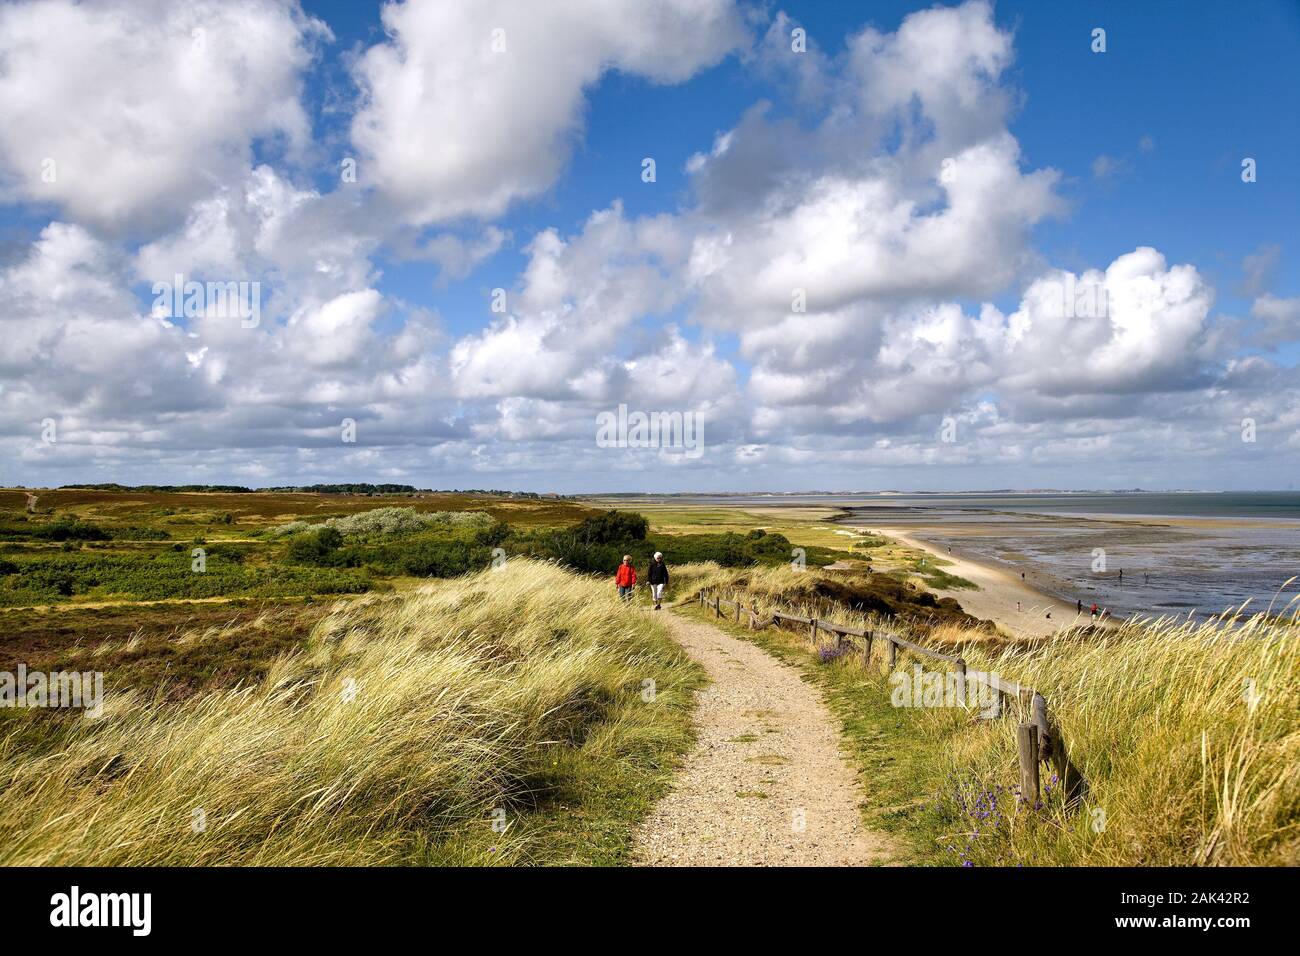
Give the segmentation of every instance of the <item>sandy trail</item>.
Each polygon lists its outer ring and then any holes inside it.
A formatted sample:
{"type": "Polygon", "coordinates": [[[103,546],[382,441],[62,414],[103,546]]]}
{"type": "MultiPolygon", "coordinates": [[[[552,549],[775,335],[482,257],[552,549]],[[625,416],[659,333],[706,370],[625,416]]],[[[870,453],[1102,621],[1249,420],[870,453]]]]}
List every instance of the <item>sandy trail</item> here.
{"type": "Polygon", "coordinates": [[[674,790],[660,802],[638,831],[634,860],[641,865],[863,865],[887,861],[894,852],[889,836],[864,829],[859,808],[861,798],[853,771],[841,753],[839,726],[814,687],[804,682],[797,669],[708,623],[671,613],[663,618],[685,650],[707,670],[713,684],[698,694],[697,744],[676,780],[674,790]]]}
{"type": "MultiPolygon", "coordinates": [[[[952,564],[943,569],[977,584],[980,590],[943,590],[930,587],[936,594],[954,597],[968,613],[980,618],[992,620],[1014,635],[1024,637],[1046,637],[1063,627],[1091,623],[1088,603],[1080,616],[1075,604],[1063,602],[1037,589],[1028,581],[1022,581],[1013,573],[944,552],[939,548],[916,539],[904,530],[873,526],[874,530],[914,549],[923,551],[952,564]]],[[[1110,625],[1119,623],[1111,619],[1103,623],[1110,625]]]]}

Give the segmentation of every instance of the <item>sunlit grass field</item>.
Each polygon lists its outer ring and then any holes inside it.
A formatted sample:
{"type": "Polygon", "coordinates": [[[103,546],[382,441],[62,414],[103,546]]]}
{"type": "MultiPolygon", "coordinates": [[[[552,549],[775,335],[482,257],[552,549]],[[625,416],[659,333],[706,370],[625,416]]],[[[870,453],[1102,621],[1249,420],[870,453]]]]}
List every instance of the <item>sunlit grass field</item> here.
{"type": "MultiPolygon", "coordinates": [[[[519,559],[497,570],[341,604],[316,624],[305,646],[276,658],[262,680],[170,701],[165,687],[108,690],[103,717],[22,709],[0,710],[0,863],[11,865],[220,865],[454,863],[617,863],[626,860],[633,826],[666,787],[672,767],[691,742],[689,711],[701,674],[651,617],[627,608],[602,584],[542,562],[519,559]]],[[[101,645],[66,663],[90,668],[97,657],[121,652],[116,645],[101,645]]],[[[214,635],[199,630],[175,637],[180,646],[212,639],[214,635]]]]}

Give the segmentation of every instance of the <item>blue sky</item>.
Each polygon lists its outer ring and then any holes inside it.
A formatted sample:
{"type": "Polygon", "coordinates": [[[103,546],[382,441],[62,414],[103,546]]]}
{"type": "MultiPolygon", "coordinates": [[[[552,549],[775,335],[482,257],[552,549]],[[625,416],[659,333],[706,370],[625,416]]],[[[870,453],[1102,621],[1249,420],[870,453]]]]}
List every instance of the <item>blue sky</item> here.
{"type": "Polygon", "coordinates": [[[423,3],[379,4],[256,0],[223,10],[199,3],[54,2],[8,4],[0,18],[0,102],[10,119],[0,141],[0,291],[13,331],[0,358],[0,440],[11,454],[1,482],[154,481],[283,484],[311,480],[401,480],[424,486],[580,491],[772,488],[1285,487],[1300,460],[1300,255],[1294,234],[1300,202],[1300,3],[1143,3],[787,4],[686,0],[628,6],[423,3]],[[257,327],[235,335],[228,316],[151,315],[152,285],[177,273],[199,281],[259,283],[266,311],[257,327]],[[706,421],[706,451],[594,447],[594,417],[621,404],[706,421]],[[1107,291],[1112,313],[1078,322],[1042,304],[1065,272],[1107,291]],[[164,41],[159,57],[122,65],[132,38],[164,41]],[[791,316],[790,288],[807,284],[810,312],[791,316]],[[483,51],[495,26],[510,40],[499,59],[483,51]],[[339,162],[357,159],[359,182],[340,183],[339,162]],[[952,159],[965,179],[945,185],[938,164],[952,159]],[[358,442],[339,442],[341,420],[359,421],[358,442]],[[494,288],[508,291],[507,313],[489,311],[494,288]],[[789,49],[794,27],[807,30],[808,53],[789,49]],[[35,173],[50,158],[60,163],[56,182],[35,173]],[[656,159],[656,182],[640,181],[645,156],[656,159]],[[1257,182],[1242,182],[1243,158],[1256,160],[1257,182]],[[1093,29],[1105,29],[1105,53],[1091,50],[1093,29]],[[60,441],[42,440],[44,421],[60,427],[60,441]],[[958,440],[935,440],[950,420],[958,440]]]}
{"type": "MultiPolygon", "coordinates": [[[[1282,104],[1300,105],[1300,2],[1253,3],[1248,17],[1232,5],[1164,0],[1138,4],[1003,2],[996,4],[996,21],[1016,34],[1015,83],[1024,99],[1011,125],[1030,164],[1052,166],[1065,172],[1072,214],[1037,227],[1038,247],[1056,264],[1078,268],[1109,261],[1139,243],[1155,245],[1173,261],[1194,261],[1214,280],[1222,309],[1248,314],[1251,297],[1237,294],[1242,259],[1262,245],[1286,245],[1300,213],[1300,125],[1282,104]],[[1240,159],[1249,154],[1263,167],[1256,183],[1246,189],[1240,179],[1240,159]],[[1122,161],[1123,167],[1099,182],[1092,165],[1102,154],[1122,161]],[[1107,51],[1093,54],[1090,34],[1096,26],[1107,30],[1107,51]],[[1153,141],[1150,154],[1138,148],[1145,136],[1153,141]]],[[[485,262],[469,279],[434,291],[423,268],[388,267],[392,291],[415,300],[447,304],[447,318],[468,331],[481,325],[495,274],[515,275],[524,263],[518,246],[541,228],[576,229],[591,211],[619,198],[630,215],[678,208],[690,188],[684,161],[729,127],[759,98],[782,103],[786,90],[760,77],[734,56],[685,83],[664,87],[634,76],[608,73],[587,97],[584,134],[564,177],[546,196],[522,205],[500,221],[516,236],[516,246],[485,262]],[[658,159],[658,183],[652,188],[640,182],[640,161],[649,154],[658,159]]],[[[848,34],[869,25],[893,31],[907,14],[928,5],[900,2],[861,4],[802,2],[766,6],[787,11],[825,51],[837,52],[848,34]]],[[[303,7],[329,24],[337,39],[321,70],[329,74],[354,45],[373,43],[383,36],[377,6],[350,2],[306,2],[303,7]]],[[[1282,256],[1276,271],[1277,287],[1293,293],[1300,289],[1300,256],[1282,256]]],[[[341,117],[321,116],[321,129],[338,136],[341,117]]]]}

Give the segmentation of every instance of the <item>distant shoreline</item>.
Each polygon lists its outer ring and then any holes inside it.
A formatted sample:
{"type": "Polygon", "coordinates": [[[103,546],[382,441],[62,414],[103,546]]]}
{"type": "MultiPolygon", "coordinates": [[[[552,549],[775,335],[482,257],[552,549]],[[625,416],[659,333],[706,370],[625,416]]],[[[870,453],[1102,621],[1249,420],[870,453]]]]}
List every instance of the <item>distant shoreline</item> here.
{"type": "Polygon", "coordinates": [[[622,494],[577,496],[577,500],[596,506],[635,507],[639,505],[762,507],[814,507],[851,509],[870,515],[868,520],[883,522],[898,513],[936,514],[945,511],[979,511],[1107,518],[1143,518],[1170,522],[1181,521],[1268,520],[1300,522],[1300,493],[1291,491],[1219,492],[1154,492],[1142,490],[1106,491],[1049,491],[1041,489],[1027,492],[996,491],[992,492],[929,493],[876,492],[866,493],[737,493],[622,494]]]}
{"type": "Polygon", "coordinates": [[[1085,601],[1083,613],[1079,613],[1076,605],[1038,583],[1040,575],[1034,571],[1034,580],[1017,578],[1013,572],[979,559],[944,551],[941,547],[916,538],[912,531],[884,526],[873,526],[871,530],[950,564],[946,569],[978,586],[979,590],[942,591],[943,595],[955,598],[969,614],[991,620],[1017,637],[1048,637],[1063,628],[1094,623],[1113,626],[1121,622],[1115,616],[1094,622],[1088,610],[1090,604],[1085,601]]]}
{"type": "Polygon", "coordinates": [[[958,556],[973,566],[1004,572],[1016,580],[1023,571],[1038,594],[1074,609],[1077,601],[1108,609],[1113,618],[1163,617],[1207,619],[1240,607],[1262,612],[1294,597],[1283,570],[1295,567],[1300,556],[1300,521],[1284,517],[1057,513],[943,509],[874,514],[870,508],[848,508],[834,520],[841,525],[873,528],[949,561],[958,556]]]}

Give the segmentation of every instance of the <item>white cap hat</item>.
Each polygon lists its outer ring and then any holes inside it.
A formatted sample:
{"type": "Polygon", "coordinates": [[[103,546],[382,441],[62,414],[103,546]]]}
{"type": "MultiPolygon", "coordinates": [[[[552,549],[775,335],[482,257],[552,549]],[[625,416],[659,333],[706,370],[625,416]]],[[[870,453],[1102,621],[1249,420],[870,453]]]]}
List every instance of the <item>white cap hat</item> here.
{"type": "Polygon", "coordinates": [[[654,557],[655,560],[658,560],[662,558],[662,553],[660,552],[655,552],[654,557]]]}

